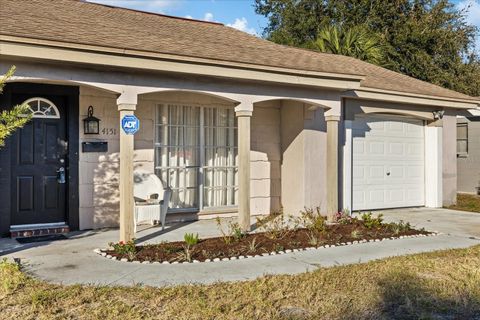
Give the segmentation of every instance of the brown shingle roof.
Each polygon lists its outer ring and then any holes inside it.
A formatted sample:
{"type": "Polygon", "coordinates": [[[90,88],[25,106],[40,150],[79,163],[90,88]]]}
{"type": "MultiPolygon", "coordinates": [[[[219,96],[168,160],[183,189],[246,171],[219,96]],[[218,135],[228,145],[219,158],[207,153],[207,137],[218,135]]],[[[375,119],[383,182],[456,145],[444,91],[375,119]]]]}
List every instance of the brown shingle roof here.
{"type": "Polygon", "coordinates": [[[361,83],[362,87],[381,89],[449,98],[473,100],[469,96],[428,83],[352,58],[339,55],[327,54],[283,46],[252,36],[221,24],[196,21],[83,2],[76,0],[0,0],[0,34],[14,36],[117,48],[126,48],[152,52],[259,65],[322,72],[365,76],[361,83]]]}

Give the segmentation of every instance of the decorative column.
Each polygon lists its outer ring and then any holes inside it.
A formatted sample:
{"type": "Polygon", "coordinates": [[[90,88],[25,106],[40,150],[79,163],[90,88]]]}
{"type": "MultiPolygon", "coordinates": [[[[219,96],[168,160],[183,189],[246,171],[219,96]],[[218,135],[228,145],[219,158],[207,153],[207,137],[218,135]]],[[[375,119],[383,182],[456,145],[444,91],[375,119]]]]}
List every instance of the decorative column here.
{"type": "Polygon", "coordinates": [[[327,215],[329,220],[333,220],[334,216],[338,211],[338,139],[338,129],[340,118],[340,116],[334,115],[329,115],[325,117],[327,124],[327,215]]]}
{"type": "Polygon", "coordinates": [[[246,232],[250,231],[251,227],[250,222],[250,138],[251,134],[250,125],[252,111],[237,111],[236,114],[238,121],[238,155],[239,159],[238,170],[239,179],[238,218],[239,224],[242,230],[246,232]]]}
{"type": "Polygon", "coordinates": [[[136,108],[136,103],[122,103],[119,98],[117,102],[120,115],[120,195],[120,241],[128,242],[134,238],[134,203],[133,180],[133,166],[134,144],[134,135],[126,134],[121,127],[122,118],[127,115],[133,115],[136,108]]]}
{"type": "Polygon", "coordinates": [[[344,135],[343,158],[343,186],[342,199],[343,204],[342,209],[351,212],[353,211],[352,193],[353,191],[352,173],[353,157],[353,137],[352,133],[353,121],[351,120],[344,120],[344,135]]]}

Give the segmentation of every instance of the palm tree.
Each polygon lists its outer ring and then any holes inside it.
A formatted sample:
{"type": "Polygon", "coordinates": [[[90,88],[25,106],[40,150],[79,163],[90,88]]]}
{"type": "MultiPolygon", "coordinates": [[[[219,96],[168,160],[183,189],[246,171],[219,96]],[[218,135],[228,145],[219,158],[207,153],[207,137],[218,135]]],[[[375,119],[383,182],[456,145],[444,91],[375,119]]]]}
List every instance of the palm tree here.
{"type": "Polygon", "coordinates": [[[321,29],[320,29],[315,40],[308,44],[308,47],[321,52],[337,54],[354,57],[377,65],[384,65],[386,60],[385,57],[385,47],[377,36],[369,32],[364,28],[359,26],[348,28],[333,26],[327,26],[321,29]]]}
{"type": "MultiPolygon", "coordinates": [[[[31,115],[27,113],[28,110],[26,105],[18,105],[9,110],[4,110],[0,112],[0,147],[3,147],[5,143],[5,139],[12,134],[16,130],[24,126],[30,119],[31,115]]],[[[8,79],[13,76],[15,70],[15,66],[12,66],[0,80],[0,95],[3,91],[3,89],[8,79]]]]}

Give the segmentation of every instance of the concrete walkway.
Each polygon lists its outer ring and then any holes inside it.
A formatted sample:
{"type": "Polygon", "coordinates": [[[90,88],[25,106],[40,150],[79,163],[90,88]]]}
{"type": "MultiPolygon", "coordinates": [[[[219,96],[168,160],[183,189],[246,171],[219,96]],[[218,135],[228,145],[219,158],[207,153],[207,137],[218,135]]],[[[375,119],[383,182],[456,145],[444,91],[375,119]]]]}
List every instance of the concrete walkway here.
{"type": "MultiPolygon", "coordinates": [[[[118,230],[91,231],[80,233],[71,233],[68,240],[22,245],[11,239],[0,239],[0,254],[12,258],[20,258],[27,272],[43,280],[62,284],[133,285],[167,286],[179,284],[202,283],[206,284],[221,281],[249,280],[268,274],[296,274],[324,267],[362,262],[394,256],[454,248],[464,248],[480,243],[480,214],[440,209],[430,209],[420,208],[382,211],[388,221],[401,220],[408,221],[417,227],[422,227],[432,231],[439,231],[445,234],[433,237],[401,239],[300,252],[242,260],[210,263],[166,265],[142,265],[109,260],[91,252],[94,248],[107,246],[108,242],[117,240],[118,230]]],[[[180,240],[186,232],[198,232],[201,238],[219,235],[214,221],[203,221],[172,225],[163,232],[158,227],[141,231],[137,238],[144,243],[153,243],[166,240],[180,240]]]]}

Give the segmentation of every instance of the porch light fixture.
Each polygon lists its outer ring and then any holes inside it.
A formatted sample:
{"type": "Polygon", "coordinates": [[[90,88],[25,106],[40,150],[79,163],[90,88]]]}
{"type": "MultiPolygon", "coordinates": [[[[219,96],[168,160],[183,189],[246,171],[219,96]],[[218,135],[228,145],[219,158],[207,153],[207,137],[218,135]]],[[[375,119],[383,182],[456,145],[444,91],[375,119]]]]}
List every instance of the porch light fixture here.
{"type": "Polygon", "coordinates": [[[436,111],[432,111],[434,120],[439,120],[443,119],[443,118],[445,111],[443,110],[440,110],[436,111]]]}
{"type": "Polygon", "coordinates": [[[87,117],[83,119],[84,125],[84,134],[99,134],[99,125],[100,119],[97,118],[93,116],[93,106],[89,106],[88,109],[88,115],[87,117]]]}

